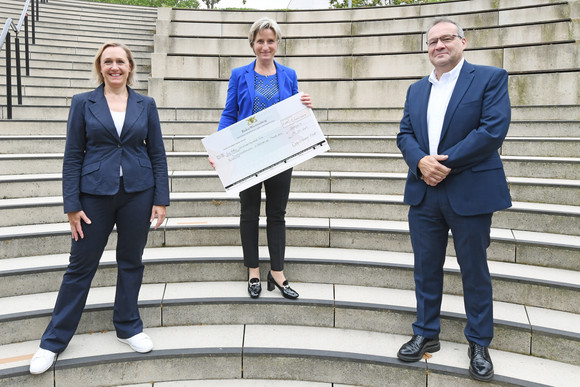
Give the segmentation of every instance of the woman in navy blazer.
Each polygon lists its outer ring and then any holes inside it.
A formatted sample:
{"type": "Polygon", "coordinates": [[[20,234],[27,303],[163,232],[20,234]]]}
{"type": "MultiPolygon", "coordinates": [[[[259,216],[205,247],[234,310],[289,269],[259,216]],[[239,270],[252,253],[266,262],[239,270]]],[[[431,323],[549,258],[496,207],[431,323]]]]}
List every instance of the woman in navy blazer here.
{"type": "MultiPolygon", "coordinates": [[[[274,56],[281,40],[281,31],[275,20],[263,18],[256,21],[252,26],[249,33],[249,41],[257,60],[248,65],[233,69],[229,82],[226,104],[220,120],[218,130],[229,126],[298,93],[297,75],[295,71],[274,61],[274,56]]],[[[292,169],[289,169],[263,182],[266,196],[267,236],[271,267],[267,277],[269,292],[277,287],[285,298],[296,299],[299,295],[289,285],[283,273],[285,248],[285,214],[289,195],[292,169]]],[[[249,270],[248,292],[253,299],[259,297],[261,290],[258,249],[258,237],[262,182],[241,192],[240,197],[241,204],[240,231],[245,265],[249,270]]],[[[310,96],[306,93],[300,98],[307,107],[312,107],[310,96]]]]}
{"type": "Polygon", "coordinates": [[[117,246],[116,253],[118,273],[113,321],[118,339],[138,352],[150,352],[153,347],[152,341],[143,331],[143,324],[138,311],[137,301],[143,275],[142,255],[151,223],[157,217],[156,228],[164,221],[169,198],[167,163],[156,104],[152,98],[138,94],[130,88],[135,72],[135,62],[132,53],[125,45],[118,43],[106,43],[99,49],[94,62],[94,71],[101,86],[93,91],[73,96],[67,127],[67,137],[63,165],[63,192],[64,210],[68,217],[71,228],[72,240],[70,262],[63,279],[51,320],[41,340],[40,347],[31,361],[30,372],[38,375],[51,367],[57,354],[65,349],[77,328],[93,278],[113,227],[117,227],[117,246]]]}

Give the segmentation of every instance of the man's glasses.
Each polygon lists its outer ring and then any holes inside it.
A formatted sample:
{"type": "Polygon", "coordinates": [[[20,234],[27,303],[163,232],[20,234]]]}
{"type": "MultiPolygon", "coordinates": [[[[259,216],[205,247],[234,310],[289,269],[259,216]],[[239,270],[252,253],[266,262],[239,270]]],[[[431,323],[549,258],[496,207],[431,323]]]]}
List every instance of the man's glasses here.
{"type": "Polygon", "coordinates": [[[444,35],[437,38],[433,38],[427,41],[426,43],[429,47],[433,47],[436,46],[439,40],[444,44],[446,44],[450,43],[456,38],[463,38],[456,34],[452,34],[450,35],[444,35]]]}

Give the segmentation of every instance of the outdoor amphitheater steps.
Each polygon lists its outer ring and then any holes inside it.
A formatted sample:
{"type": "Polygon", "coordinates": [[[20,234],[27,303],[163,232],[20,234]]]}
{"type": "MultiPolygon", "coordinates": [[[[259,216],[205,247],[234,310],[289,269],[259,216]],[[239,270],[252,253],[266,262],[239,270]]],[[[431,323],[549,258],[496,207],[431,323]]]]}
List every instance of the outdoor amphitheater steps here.
{"type": "MultiPolygon", "coordinates": [[[[403,192],[406,177],[405,173],[336,172],[310,171],[293,171],[292,192],[314,193],[341,193],[362,194],[397,195],[403,192]]],[[[545,203],[563,205],[580,206],[580,181],[574,180],[526,178],[508,177],[512,199],[518,202],[545,203]]],[[[0,175],[0,182],[3,187],[1,199],[9,199],[60,196],[62,192],[62,174],[58,173],[10,175],[0,175]]],[[[215,171],[170,171],[170,188],[172,193],[217,192],[222,191],[222,185],[215,171]]]]}
{"type": "MultiPolygon", "coordinates": [[[[232,325],[180,326],[152,328],[146,329],[155,344],[155,350],[148,354],[137,354],[116,340],[114,332],[104,332],[76,335],[65,352],[60,355],[52,369],[40,376],[31,376],[28,372],[28,361],[38,345],[38,341],[26,342],[0,347],[1,356],[12,361],[0,365],[0,371],[9,383],[21,385],[76,385],[93,386],[198,379],[288,379],[362,385],[398,385],[423,385],[429,380],[430,384],[461,385],[470,384],[467,368],[467,344],[443,341],[439,352],[428,360],[405,365],[394,357],[397,349],[410,336],[352,329],[282,325],[232,325]]],[[[577,378],[580,367],[525,355],[491,349],[490,353],[495,363],[495,375],[492,385],[547,386],[560,386],[573,385],[577,378]]]]}
{"type": "MultiPolygon", "coordinates": [[[[341,193],[326,193],[292,192],[290,196],[287,211],[295,217],[334,219],[357,219],[373,221],[403,221],[407,219],[408,206],[403,203],[402,194],[390,195],[341,193]]],[[[570,235],[580,235],[580,207],[571,205],[522,202],[513,202],[512,207],[494,215],[493,226],[506,229],[570,235]]],[[[0,227],[20,226],[61,222],[63,218],[61,196],[0,199],[0,227]]],[[[239,199],[235,195],[213,192],[173,192],[171,196],[171,204],[167,217],[234,217],[239,215],[239,199]]]]}
{"type": "MultiPolygon", "coordinates": [[[[358,222],[334,222],[324,230],[322,220],[310,219],[312,224],[318,222],[321,227],[319,231],[305,229],[304,220],[300,223],[289,218],[288,240],[289,251],[287,255],[289,278],[305,282],[330,282],[343,284],[413,289],[411,250],[405,223],[377,224],[375,229],[366,229],[358,222]],[[367,240],[379,236],[389,240],[379,244],[367,240]]],[[[570,267],[547,261],[548,253],[539,259],[534,253],[547,249],[553,256],[555,261],[566,262],[566,256],[578,255],[579,244],[578,237],[561,238],[560,242],[543,240],[533,233],[515,233],[520,239],[512,238],[511,243],[500,237],[507,235],[505,230],[494,229],[490,254],[500,251],[504,254],[489,261],[496,300],[551,309],[580,314],[580,304],[572,300],[578,300],[580,291],[580,274],[577,267],[570,267]]],[[[238,236],[234,218],[221,219],[186,218],[168,222],[167,231],[152,232],[144,260],[152,268],[145,275],[144,283],[170,282],[174,281],[243,280],[246,276],[239,254],[240,247],[230,241],[238,236]]],[[[56,291],[68,262],[67,249],[67,224],[36,226],[37,235],[32,235],[35,227],[21,228],[20,236],[11,240],[29,252],[26,256],[2,256],[0,275],[4,284],[0,294],[9,297],[45,291],[56,291]],[[43,228],[53,230],[42,235],[43,228]]],[[[461,295],[462,291],[459,267],[450,246],[445,269],[447,278],[445,294],[461,295]]],[[[115,276],[111,270],[116,237],[113,233],[107,247],[111,252],[107,253],[102,272],[97,274],[94,286],[113,286],[115,276]]],[[[11,252],[13,247],[3,239],[4,254],[11,252]]],[[[265,237],[263,224],[261,238],[265,237]]]]}
{"type": "MultiPolygon", "coordinates": [[[[578,104],[578,38],[576,25],[579,12],[575,2],[529,1],[503,1],[492,4],[488,1],[476,0],[444,3],[353,10],[276,13],[268,13],[279,20],[286,32],[278,50],[280,62],[298,70],[300,88],[310,93],[317,107],[398,107],[409,85],[432,70],[425,52],[423,32],[429,20],[428,16],[438,12],[455,18],[463,25],[468,43],[466,58],[475,63],[504,67],[510,74],[509,87],[513,105],[578,104]],[[546,88],[558,89],[559,93],[545,93],[546,88]],[[331,16],[333,23],[319,23],[331,16]]],[[[246,12],[223,13],[220,20],[212,20],[208,12],[185,10],[162,10],[159,15],[155,39],[155,51],[152,57],[152,77],[149,83],[149,94],[157,99],[160,106],[197,106],[211,108],[225,99],[226,85],[231,69],[249,61],[252,53],[245,44],[245,31],[255,14],[246,12]],[[216,98],[203,98],[209,94],[216,98]]]]}
{"type": "MultiPolygon", "coordinates": [[[[39,21],[36,21],[36,35],[35,44],[30,44],[30,76],[22,78],[23,103],[28,106],[41,105],[69,106],[72,95],[93,89],[94,85],[91,81],[92,62],[97,48],[105,41],[118,40],[130,45],[137,61],[137,69],[141,74],[141,79],[146,80],[150,71],[150,56],[153,49],[153,34],[158,9],[149,7],[132,7],[82,1],[72,1],[52,0],[50,4],[40,3],[39,21]],[[107,23],[102,23],[105,16],[107,23]]],[[[24,1],[6,0],[0,6],[0,10],[13,17],[19,17],[24,1]]],[[[147,94],[147,82],[142,82],[133,87],[139,92],[147,94]]],[[[16,73],[13,69],[13,103],[16,103],[16,73]]],[[[3,83],[0,87],[0,99],[6,95],[6,88],[3,83]]],[[[5,61],[1,59],[0,74],[5,76],[5,61]]],[[[4,105],[1,118],[6,117],[4,105]]],[[[4,58],[5,50],[1,50],[0,57],[4,58]]],[[[24,51],[21,62],[24,67],[24,51]]]]}
{"type": "MultiPolygon", "coordinates": [[[[263,357],[272,373],[243,373],[243,377],[287,378],[371,385],[403,373],[424,368],[418,364],[410,366],[393,359],[398,347],[408,336],[414,313],[411,255],[368,250],[288,248],[288,274],[301,296],[297,301],[286,300],[277,292],[264,292],[259,300],[248,298],[239,247],[205,247],[147,249],[145,254],[146,278],[140,296],[140,307],[146,329],[156,342],[156,351],[144,357],[115,342],[111,332],[112,301],[114,297],[114,251],[106,251],[77,334],[56,365],[56,381],[72,368],[76,373],[101,374],[100,364],[131,361],[133,368],[147,359],[174,365],[167,371],[173,379],[213,378],[217,375],[179,373],[178,358],[187,361],[187,370],[205,368],[199,364],[221,355],[230,356],[230,352],[215,351],[216,348],[237,348],[237,354],[263,357]],[[297,358],[306,357],[313,363],[323,363],[322,359],[341,358],[345,367],[359,362],[382,365],[361,370],[369,379],[352,380],[339,373],[327,375],[328,370],[337,368],[335,364],[327,370],[316,364],[319,377],[301,373],[295,358],[277,365],[289,369],[286,375],[275,366],[284,354],[297,358]],[[236,346],[219,342],[233,330],[240,329],[243,337],[236,346]],[[257,345],[255,335],[265,335],[268,339],[257,345]],[[371,339],[383,343],[376,347],[369,344],[371,339]],[[374,283],[362,284],[361,276],[374,283]],[[158,336],[154,332],[168,332],[158,336]],[[407,266],[403,276],[402,266],[407,266]]],[[[570,385],[566,375],[578,372],[579,318],[577,314],[497,300],[494,304],[496,334],[492,355],[496,365],[496,382],[520,385],[570,385]],[[567,359],[569,365],[541,359],[559,357],[563,348],[571,354],[567,359]],[[559,374],[566,379],[546,379],[526,368],[539,367],[552,378],[559,374]],[[513,368],[514,360],[522,367],[513,368]]],[[[0,373],[4,378],[27,377],[27,362],[34,351],[54,303],[58,281],[51,280],[53,288],[27,295],[5,296],[0,300],[1,321],[11,335],[2,338],[0,373]]],[[[465,322],[461,297],[446,292],[442,309],[442,338],[445,342],[442,351],[429,360],[429,370],[453,375],[453,379],[467,377],[465,347],[461,332],[465,322]]],[[[63,273],[68,256],[62,255],[27,258],[37,272],[53,270],[56,278],[63,273]]],[[[162,373],[151,379],[140,379],[132,372],[126,380],[106,381],[112,384],[169,379],[169,375],[162,373]]],[[[25,281],[36,291],[48,284],[37,277],[32,281],[25,281]]],[[[564,278],[561,274],[539,275],[547,283],[564,278]]],[[[234,376],[221,374],[220,378],[240,378],[238,358],[234,376]]],[[[523,274],[520,270],[513,270],[514,279],[523,274]]],[[[242,359],[246,365],[257,359],[242,359]]],[[[230,364],[218,368],[225,371],[230,364]]]]}
{"type": "MultiPolygon", "coordinates": [[[[509,71],[513,121],[501,152],[515,207],[495,215],[489,256],[495,295],[496,335],[491,348],[496,371],[493,385],[574,385],[580,372],[580,277],[580,194],[580,161],[577,151],[580,139],[578,1],[528,0],[479,0],[371,9],[280,12],[210,12],[133,7],[73,0],[53,0],[41,6],[41,19],[37,26],[37,44],[31,47],[31,76],[24,78],[25,106],[13,106],[14,120],[6,120],[6,107],[0,107],[0,322],[0,384],[21,385],[112,385],[175,386],[180,379],[190,385],[272,385],[285,387],[407,384],[416,385],[478,385],[468,377],[460,276],[450,236],[442,324],[443,349],[425,362],[408,364],[396,360],[396,350],[409,336],[414,313],[411,246],[402,195],[407,169],[394,143],[407,85],[431,71],[423,42],[423,31],[431,16],[446,14],[459,20],[466,28],[468,61],[502,67],[509,71]],[[147,331],[155,339],[156,351],[142,356],[117,343],[110,323],[116,271],[113,232],[96,278],[80,331],[52,371],[38,377],[28,375],[28,365],[48,318],[69,257],[70,233],[60,202],[62,150],[71,95],[95,87],[89,82],[93,56],[101,41],[124,39],[136,53],[140,83],[134,89],[156,97],[170,162],[172,205],[162,228],[151,232],[145,255],[146,270],[140,304],[147,331]],[[237,199],[225,196],[216,173],[210,169],[200,139],[216,131],[231,68],[248,63],[252,58],[247,43],[246,31],[259,14],[276,17],[286,34],[276,58],[298,71],[301,89],[313,95],[316,116],[331,145],[331,152],[294,169],[288,220],[287,276],[302,296],[294,303],[264,289],[261,299],[251,300],[247,294],[239,240],[237,199]]],[[[0,6],[2,14],[17,17],[24,1],[4,0],[0,6]]],[[[265,241],[265,221],[261,222],[261,240],[265,241]]],[[[0,76],[5,77],[4,61],[0,59],[0,76]]]]}

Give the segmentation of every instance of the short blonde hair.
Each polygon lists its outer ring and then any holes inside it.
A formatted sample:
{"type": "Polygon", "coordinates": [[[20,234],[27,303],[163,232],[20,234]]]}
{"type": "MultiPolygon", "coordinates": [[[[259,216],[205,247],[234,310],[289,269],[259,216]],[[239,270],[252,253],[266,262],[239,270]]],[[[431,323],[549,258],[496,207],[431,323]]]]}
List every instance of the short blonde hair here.
{"type": "Polygon", "coordinates": [[[94,59],[93,72],[93,77],[95,81],[99,84],[104,83],[104,78],[101,72],[101,66],[100,62],[102,54],[104,50],[110,47],[118,47],[122,48],[125,52],[127,56],[131,69],[127,79],[127,85],[132,86],[135,82],[136,65],[134,57],[131,51],[125,44],[117,42],[105,42],[98,51],[94,59]]]}
{"type": "Polygon", "coordinates": [[[262,30],[267,29],[271,29],[274,33],[276,37],[276,41],[279,43],[281,41],[282,35],[281,29],[276,21],[272,19],[267,17],[263,17],[254,22],[250,29],[249,34],[249,38],[250,46],[252,46],[257,34],[262,30]]]}

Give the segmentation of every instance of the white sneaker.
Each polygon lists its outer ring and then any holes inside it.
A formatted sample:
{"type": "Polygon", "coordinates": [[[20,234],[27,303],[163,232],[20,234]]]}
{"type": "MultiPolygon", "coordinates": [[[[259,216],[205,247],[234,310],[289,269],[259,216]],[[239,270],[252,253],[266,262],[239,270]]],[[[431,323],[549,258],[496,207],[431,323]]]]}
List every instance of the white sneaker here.
{"type": "Polygon", "coordinates": [[[30,364],[30,374],[41,374],[50,368],[53,364],[57,354],[51,351],[39,348],[33,357],[30,364]]]}
{"type": "Polygon", "coordinates": [[[146,353],[152,351],[153,347],[153,344],[151,339],[148,335],[142,332],[129,338],[125,339],[118,338],[119,341],[128,345],[135,351],[141,353],[146,353]]]}

